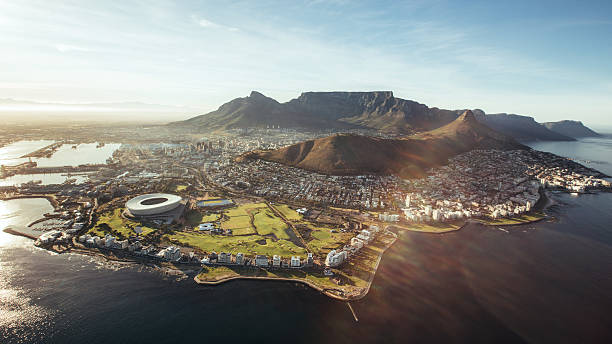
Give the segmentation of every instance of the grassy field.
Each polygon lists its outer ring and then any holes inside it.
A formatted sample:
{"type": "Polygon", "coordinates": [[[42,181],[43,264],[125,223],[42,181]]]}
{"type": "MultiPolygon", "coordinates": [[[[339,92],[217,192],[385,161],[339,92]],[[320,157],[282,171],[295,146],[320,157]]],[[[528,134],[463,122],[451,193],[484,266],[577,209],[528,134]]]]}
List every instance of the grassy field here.
{"type": "Polygon", "coordinates": [[[221,215],[212,213],[214,214],[211,214],[203,215],[201,219],[201,222],[204,223],[216,222],[217,221],[220,219],[221,215]]]}
{"type": "Polygon", "coordinates": [[[282,278],[307,280],[322,288],[336,288],[339,286],[328,277],[317,271],[307,271],[295,269],[264,269],[256,267],[236,266],[205,266],[198,276],[199,281],[214,282],[233,277],[243,276],[248,277],[282,278]]]}
{"type": "MultiPolygon", "coordinates": [[[[206,233],[177,232],[166,236],[167,239],[180,245],[186,245],[201,249],[206,252],[215,251],[222,251],[235,253],[242,252],[246,254],[265,254],[270,256],[276,254],[286,257],[293,255],[305,256],[307,250],[291,242],[291,238],[287,231],[289,227],[285,222],[263,203],[247,203],[225,210],[221,214],[201,215],[188,215],[188,223],[214,222],[221,218],[221,229],[231,229],[233,235],[225,236],[206,233]],[[189,221],[189,217],[193,217],[193,221],[189,221]]],[[[343,233],[333,227],[319,226],[303,220],[301,215],[286,205],[279,205],[274,207],[287,218],[299,224],[308,226],[311,230],[310,238],[307,243],[308,248],[316,255],[323,256],[333,249],[339,248],[348,243],[354,235],[353,233],[343,233]]]]}
{"type": "Polygon", "coordinates": [[[142,228],[142,232],[141,236],[145,236],[155,231],[154,228],[143,226],[138,222],[137,222],[122,218],[121,215],[124,210],[123,208],[118,208],[111,212],[108,212],[100,215],[96,225],[88,232],[93,235],[103,236],[107,234],[112,234],[121,238],[119,239],[127,238],[136,234],[133,230],[127,227],[127,225],[131,225],[132,227],[141,226],[142,228]],[[103,223],[109,226],[111,230],[106,229],[103,223]]]}
{"type": "Polygon", "coordinates": [[[375,268],[379,258],[387,246],[394,240],[394,236],[388,232],[380,235],[369,245],[352,258],[339,269],[333,269],[334,274],[333,278],[326,276],[319,270],[285,269],[263,269],[256,267],[248,266],[205,266],[197,277],[199,281],[208,282],[217,282],[226,279],[239,276],[248,277],[275,278],[282,278],[304,280],[309,282],[320,288],[327,289],[340,290],[344,292],[344,296],[353,297],[363,296],[370,280],[376,272],[375,268]],[[340,284],[336,283],[339,279],[340,284]]]}
{"type": "Polygon", "coordinates": [[[226,229],[231,229],[235,235],[255,234],[255,231],[251,224],[251,220],[250,216],[249,211],[254,208],[252,204],[235,207],[237,208],[232,208],[224,212],[224,218],[221,223],[221,228],[226,229]]]}
{"type": "Polygon", "coordinates": [[[449,232],[457,230],[463,226],[466,222],[451,222],[447,223],[437,223],[431,224],[419,223],[415,223],[407,225],[401,224],[403,225],[393,225],[396,227],[403,229],[417,232],[434,233],[442,233],[449,232]]]}
{"type": "Polygon", "coordinates": [[[542,219],[546,218],[546,214],[539,212],[535,213],[525,214],[519,217],[511,218],[506,218],[494,220],[490,219],[481,219],[478,221],[486,225],[490,225],[494,226],[501,225],[520,225],[542,220],[542,219]]]}
{"type": "Polygon", "coordinates": [[[263,237],[259,235],[235,236],[230,236],[214,235],[206,233],[193,233],[177,232],[177,233],[166,235],[165,238],[180,245],[185,245],[200,249],[206,252],[216,251],[217,252],[230,252],[234,254],[241,252],[248,255],[263,254],[270,256],[275,255],[280,255],[284,257],[289,257],[293,255],[297,255],[302,257],[306,257],[306,249],[297,246],[290,241],[286,240],[280,240],[274,241],[263,237]]]}
{"type": "Polygon", "coordinates": [[[303,216],[292,209],[289,206],[284,204],[279,204],[281,205],[274,205],[274,208],[280,212],[287,220],[292,221],[298,221],[302,220],[303,216]]]}
{"type": "Polygon", "coordinates": [[[254,215],[254,224],[256,228],[258,234],[263,235],[274,235],[276,238],[281,239],[289,240],[290,239],[286,231],[288,227],[286,223],[280,218],[275,215],[270,209],[266,208],[267,209],[259,209],[254,215]]]}
{"type": "Polygon", "coordinates": [[[350,233],[343,233],[336,229],[337,233],[333,233],[334,228],[323,226],[318,226],[309,222],[302,222],[305,224],[313,231],[310,234],[311,238],[307,242],[309,249],[316,255],[321,256],[325,255],[330,251],[342,247],[350,241],[354,234],[350,233]]]}

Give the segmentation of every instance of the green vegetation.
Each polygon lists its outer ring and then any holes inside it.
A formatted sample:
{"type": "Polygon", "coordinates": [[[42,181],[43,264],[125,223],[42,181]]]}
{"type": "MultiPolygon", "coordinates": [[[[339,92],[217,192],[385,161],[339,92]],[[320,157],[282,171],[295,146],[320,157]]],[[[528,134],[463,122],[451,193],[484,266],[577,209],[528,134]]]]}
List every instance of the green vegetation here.
{"type": "Polygon", "coordinates": [[[218,221],[222,215],[213,213],[211,214],[203,215],[201,219],[201,223],[209,223],[218,221]]]}
{"type": "Polygon", "coordinates": [[[250,266],[205,266],[197,277],[198,282],[209,282],[213,283],[237,277],[292,279],[304,281],[334,294],[350,298],[363,296],[366,291],[370,282],[376,271],[377,262],[384,251],[396,238],[392,233],[382,233],[373,242],[362,250],[339,269],[333,269],[334,277],[325,276],[321,270],[309,269],[266,269],[250,266]]]}
{"type": "Polygon", "coordinates": [[[393,225],[396,227],[407,230],[412,231],[418,232],[433,233],[444,233],[454,231],[459,229],[466,223],[462,222],[449,222],[447,223],[434,223],[430,224],[420,223],[415,223],[408,225],[393,225]]]}
{"type": "Polygon", "coordinates": [[[274,235],[276,238],[281,239],[290,240],[289,236],[286,232],[287,226],[285,222],[280,218],[273,214],[271,210],[266,208],[267,209],[260,209],[254,216],[254,224],[257,230],[258,234],[263,235],[274,235]]]}
{"type": "Polygon", "coordinates": [[[216,251],[217,252],[227,252],[236,253],[241,252],[248,255],[263,254],[270,256],[275,255],[280,255],[286,257],[297,255],[302,257],[306,257],[306,249],[297,246],[290,241],[286,240],[280,240],[274,241],[263,237],[259,235],[233,236],[227,236],[204,233],[193,233],[177,232],[163,237],[176,244],[194,247],[206,252],[216,251]]]}
{"type": "Polygon", "coordinates": [[[308,247],[315,255],[320,256],[326,255],[330,251],[341,247],[348,243],[350,239],[355,235],[351,233],[343,233],[336,229],[330,227],[313,225],[313,223],[304,221],[303,224],[307,225],[310,230],[310,238],[307,242],[308,247]]]}
{"type": "Polygon", "coordinates": [[[107,234],[112,234],[122,239],[127,238],[136,234],[128,225],[132,227],[140,226],[142,230],[141,236],[146,236],[156,230],[153,228],[144,226],[138,222],[126,219],[121,216],[124,210],[123,208],[118,208],[111,212],[104,213],[100,215],[96,225],[88,231],[92,235],[104,236],[107,234]]]}
{"type": "Polygon", "coordinates": [[[540,212],[525,214],[519,217],[509,218],[504,218],[495,220],[491,219],[482,219],[478,221],[486,225],[496,226],[497,225],[516,225],[527,224],[533,222],[539,221],[547,217],[545,214],[540,212]]]}
{"type": "Polygon", "coordinates": [[[234,235],[242,235],[257,234],[256,230],[253,226],[251,217],[257,215],[263,208],[267,209],[266,203],[250,203],[248,204],[244,204],[234,208],[232,208],[223,212],[224,217],[221,223],[221,229],[231,229],[234,235]]]}
{"type": "Polygon", "coordinates": [[[280,212],[287,220],[292,221],[298,221],[302,220],[303,216],[292,209],[287,205],[283,204],[279,205],[274,205],[274,208],[280,212]]]}
{"type": "Polygon", "coordinates": [[[291,279],[305,280],[310,282],[321,288],[337,288],[338,286],[330,277],[326,276],[320,271],[307,271],[296,269],[264,269],[256,267],[236,266],[205,266],[197,277],[200,281],[207,282],[215,282],[230,278],[242,276],[247,277],[272,278],[291,279]]]}
{"type": "Polygon", "coordinates": [[[186,190],[188,186],[186,185],[176,185],[175,191],[178,192],[184,191],[186,190]]]}

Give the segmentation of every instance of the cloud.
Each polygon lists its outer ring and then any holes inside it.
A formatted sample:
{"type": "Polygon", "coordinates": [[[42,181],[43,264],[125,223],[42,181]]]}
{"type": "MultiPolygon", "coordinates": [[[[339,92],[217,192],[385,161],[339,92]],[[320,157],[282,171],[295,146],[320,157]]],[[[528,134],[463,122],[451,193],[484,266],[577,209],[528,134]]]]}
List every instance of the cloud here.
{"type": "Polygon", "coordinates": [[[218,28],[219,26],[219,25],[215,23],[205,19],[199,19],[198,22],[199,25],[203,27],[210,28],[218,28]]]}
{"type": "Polygon", "coordinates": [[[56,44],[55,47],[58,51],[63,53],[70,52],[89,52],[93,50],[86,48],[72,45],[62,44],[56,44]]]}
{"type": "Polygon", "coordinates": [[[199,18],[194,17],[194,18],[197,22],[198,25],[205,28],[228,30],[226,31],[237,32],[241,30],[239,28],[222,25],[203,18],[199,18]]]}

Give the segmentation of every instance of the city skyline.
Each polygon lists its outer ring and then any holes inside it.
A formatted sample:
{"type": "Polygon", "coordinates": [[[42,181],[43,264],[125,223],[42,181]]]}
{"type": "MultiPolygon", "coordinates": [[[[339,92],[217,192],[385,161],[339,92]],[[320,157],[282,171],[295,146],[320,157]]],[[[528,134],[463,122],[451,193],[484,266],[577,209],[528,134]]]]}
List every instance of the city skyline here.
{"type": "Polygon", "coordinates": [[[488,113],[506,112],[532,116],[541,122],[568,119],[580,120],[589,125],[612,127],[611,116],[612,67],[608,63],[612,54],[609,39],[612,23],[609,19],[610,5],[603,2],[577,5],[564,2],[529,4],[525,2],[503,5],[484,2],[405,2],[401,4],[339,1],[307,1],[288,4],[280,2],[227,2],[223,6],[208,2],[129,2],[120,4],[56,2],[21,1],[0,3],[0,39],[6,51],[0,59],[8,68],[1,72],[0,97],[55,103],[141,102],[185,106],[207,112],[236,97],[245,97],[254,89],[281,102],[294,98],[304,91],[355,91],[392,90],[397,97],[447,109],[481,108],[488,113]]]}

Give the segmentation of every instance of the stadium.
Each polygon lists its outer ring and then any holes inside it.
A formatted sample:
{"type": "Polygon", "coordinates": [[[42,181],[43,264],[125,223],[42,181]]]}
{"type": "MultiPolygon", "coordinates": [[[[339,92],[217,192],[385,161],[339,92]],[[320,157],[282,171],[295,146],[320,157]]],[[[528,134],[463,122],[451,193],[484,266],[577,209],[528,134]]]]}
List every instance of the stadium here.
{"type": "Polygon", "coordinates": [[[184,205],[180,196],[170,194],[157,193],[153,194],[144,194],[131,199],[126,204],[126,216],[130,217],[155,220],[162,220],[170,223],[174,220],[177,220],[181,216],[184,209],[184,205]]]}

